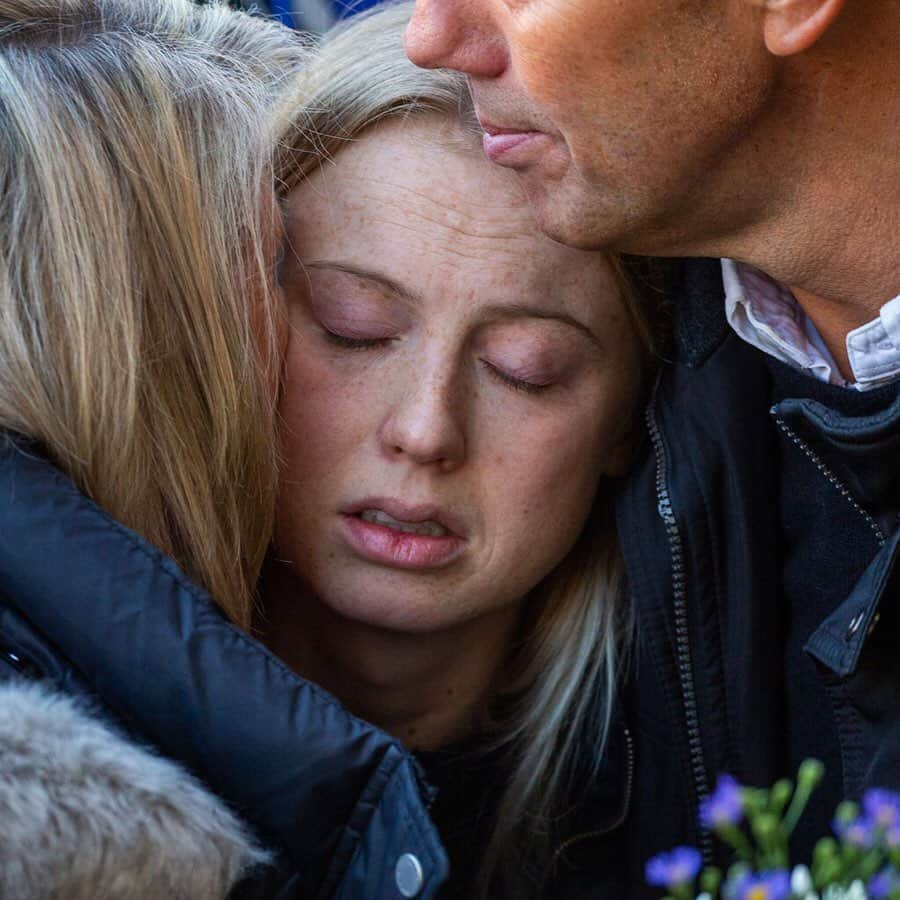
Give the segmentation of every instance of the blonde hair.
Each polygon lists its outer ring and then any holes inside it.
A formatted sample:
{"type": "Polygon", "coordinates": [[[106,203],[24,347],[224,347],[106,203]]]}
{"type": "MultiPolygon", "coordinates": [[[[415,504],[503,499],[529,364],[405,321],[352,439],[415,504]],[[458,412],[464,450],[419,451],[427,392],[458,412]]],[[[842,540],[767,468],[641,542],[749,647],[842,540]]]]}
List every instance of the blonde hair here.
{"type": "MultiPolygon", "coordinates": [[[[624,595],[623,568],[614,528],[611,503],[597,504],[578,542],[566,558],[529,596],[530,618],[511,661],[514,679],[507,687],[512,712],[496,722],[496,741],[507,748],[512,762],[512,776],[506,785],[482,872],[481,893],[489,895],[496,880],[549,865],[547,834],[553,817],[561,812],[576,762],[586,756],[597,766],[607,737],[621,655],[629,625],[624,595]]],[[[399,2],[362,15],[329,32],[304,73],[294,101],[294,122],[282,138],[276,170],[280,192],[288,193],[373,125],[385,119],[435,113],[454,119],[480,136],[464,77],[452,71],[417,69],[405,56],[401,38],[413,6],[399,2]]],[[[610,257],[632,323],[649,355],[650,330],[620,261],[610,257]]]]}
{"type": "Polygon", "coordinates": [[[273,443],[277,313],[262,250],[271,185],[273,105],[278,90],[298,62],[297,46],[287,31],[219,4],[202,7],[185,0],[0,0],[0,426],[33,439],[98,504],[166,552],[214,596],[234,622],[248,626],[258,573],[271,532],[276,474],[273,443]]]}

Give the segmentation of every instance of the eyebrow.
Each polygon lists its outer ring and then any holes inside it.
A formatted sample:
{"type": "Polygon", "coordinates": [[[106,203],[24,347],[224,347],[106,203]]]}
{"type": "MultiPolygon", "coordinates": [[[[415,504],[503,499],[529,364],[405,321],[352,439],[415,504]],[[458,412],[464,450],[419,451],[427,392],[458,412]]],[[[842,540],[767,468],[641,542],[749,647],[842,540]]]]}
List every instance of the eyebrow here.
{"type": "MultiPolygon", "coordinates": [[[[510,304],[491,304],[485,308],[485,313],[490,316],[509,319],[530,318],[559,321],[574,328],[598,346],[602,346],[600,339],[587,325],[564,312],[516,303],[510,304]]],[[[336,270],[375,283],[409,302],[421,303],[421,295],[382,273],[357,266],[343,261],[321,259],[304,262],[305,267],[310,268],[336,270]]]]}
{"type": "Polygon", "coordinates": [[[523,304],[497,304],[486,307],[486,313],[501,318],[531,318],[558,321],[573,327],[598,346],[602,346],[600,339],[589,327],[579,320],[561,311],[544,309],[523,304]]]}
{"type": "Polygon", "coordinates": [[[410,302],[421,302],[421,296],[390,277],[376,271],[366,269],[341,261],[323,259],[303,262],[306,268],[326,269],[338,271],[375,283],[406,300],[410,302]]]}

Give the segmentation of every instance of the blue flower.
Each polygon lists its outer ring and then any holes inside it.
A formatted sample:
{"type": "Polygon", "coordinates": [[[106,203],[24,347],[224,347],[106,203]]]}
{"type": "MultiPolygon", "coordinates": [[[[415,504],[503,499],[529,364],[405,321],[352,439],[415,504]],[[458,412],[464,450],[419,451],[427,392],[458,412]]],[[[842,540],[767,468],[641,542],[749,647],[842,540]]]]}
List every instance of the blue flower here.
{"type": "Polygon", "coordinates": [[[649,885],[664,888],[671,891],[681,886],[693,883],[699,872],[702,865],[702,858],[700,852],[694,848],[683,846],[659,854],[648,861],[645,870],[645,879],[649,885]]]}
{"type": "Polygon", "coordinates": [[[894,869],[889,866],[876,873],[869,881],[867,887],[869,897],[873,900],[882,900],[889,897],[892,891],[900,885],[900,879],[894,869]]]}
{"type": "Polygon", "coordinates": [[[714,793],[701,803],[699,812],[701,824],[704,828],[712,830],[724,826],[736,826],[743,820],[744,812],[741,796],[741,788],[738,782],[732,777],[728,775],[721,775],[718,779],[714,793]]]}
{"type": "Polygon", "coordinates": [[[834,832],[844,844],[861,849],[869,849],[875,844],[875,829],[872,821],[865,816],[860,816],[846,823],[835,818],[832,824],[834,832]]]}
{"type": "Polygon", "coordinates": [[[863,809],[866,815],[876,827],[887,830],[900,825],[900,794],[888,790],[872,788],[866,791],[862,800],[863,809]]]}
{"type": "Polygon", "coordinates": [[[791,894],[790,879],[789,874],[782,870],[775,870],[767,873],[755,874],[746,874],[734,886],[732,897],[736,900],[788,900],[791,894]]]}

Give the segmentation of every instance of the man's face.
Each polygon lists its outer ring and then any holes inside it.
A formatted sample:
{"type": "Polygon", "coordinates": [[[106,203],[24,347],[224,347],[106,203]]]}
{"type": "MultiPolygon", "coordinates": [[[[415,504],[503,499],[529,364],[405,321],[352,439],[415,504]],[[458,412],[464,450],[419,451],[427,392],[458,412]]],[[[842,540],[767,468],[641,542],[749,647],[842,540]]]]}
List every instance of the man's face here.
{"type": "Polygon", "coordinates": [[[732,229],[732,209],[752,216],[753,211],[740,204],[742,160],[759,151],[752,137],[774,77],[774,62],[763,46],[760,3],[753,0],[419,0],[406,36],[407,52],[416,64],[455,68],[468,74],[477,114],[486,133],[485,150],[493,161],[519,172],[543,229],[554,238],[573,245],[648,252],[677,252],[698,239],[697,229],[732,229]]]}

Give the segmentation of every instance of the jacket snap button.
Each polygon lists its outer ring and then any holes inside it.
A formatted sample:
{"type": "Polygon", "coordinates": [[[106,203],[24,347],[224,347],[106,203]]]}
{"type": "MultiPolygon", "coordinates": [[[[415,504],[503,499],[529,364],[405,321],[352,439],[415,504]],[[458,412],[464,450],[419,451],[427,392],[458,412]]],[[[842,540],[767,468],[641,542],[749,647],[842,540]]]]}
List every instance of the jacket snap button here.
{"type": "Polygon", "coordinates": [[[5,649],[0,649],[0,663],[5,663],[12,667],[15,671],[28,678],[37,679],[43,677],[41,671],[13,650],[5,649]]]}
{"type": "Polygon", "coordinates": [[[20,671],[24,670],[24,664],[20,657],[15,653],[11,651],[5,651],[0,654],[0,659],[4,659],[16,669],[20,671]]]}
{"type": "Polygon", "coordinates": [[[405,853],[398,859],[395,869],[395,879],[397,887],[403,897],[408,898],[416,897],[420,892],[423,886],[424,878],[422,867],[417,857],[410,853],[405,853]]]}
{"type": "Polygon", "coordinates": [[[850,621],[845,639],[849,640],[857,633],[864,619],[864,612],[860,612],[850,621]]]}

